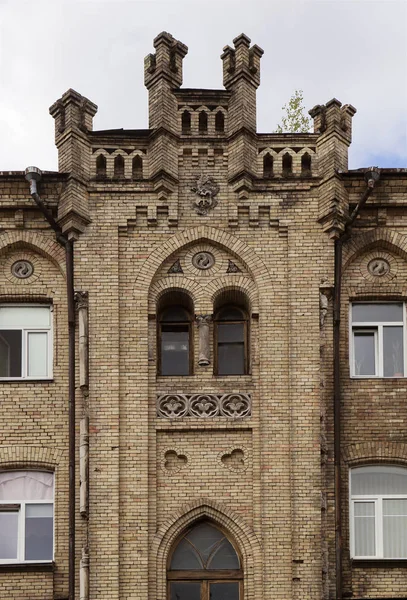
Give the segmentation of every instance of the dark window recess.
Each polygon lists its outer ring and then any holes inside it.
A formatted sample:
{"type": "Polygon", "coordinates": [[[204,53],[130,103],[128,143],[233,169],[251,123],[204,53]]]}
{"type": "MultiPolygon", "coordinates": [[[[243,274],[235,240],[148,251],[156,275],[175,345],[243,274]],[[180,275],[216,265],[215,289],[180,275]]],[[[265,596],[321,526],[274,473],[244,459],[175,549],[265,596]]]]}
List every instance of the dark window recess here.
{"type": "Polygon", "coordinates": [[[208,119],[207,114],[205,111],[201,111],[199,115],[199,133],[202,134],[206,134],[208,130],[208,119]]]}
{"type": "Polygon", "coordinates": [[[264,178],[272,178],[274,173],[273,172],[273,157],[268,153],[264,156],[263,161],[263,174],[264,178]]]}
{"type": "Polygon", "coordinates": [[[216,132],[221,133],[223,133],[225,128],[225,124],[224,115],[222,111],[218,111],[216,114],[215,119],[215,128],[216,132]]]}
{"type": "Polygon", "coordinates": [[[292,156],[288,153],[287,153],[283,155],[282,162],[282,166],[283,176],[288,176],[292,174],[292,156]]]}
{"type": "Polygon", "coordinates": [[[302,156],[301,161],[301,169],[302,175],[311,175],[311,156],[307,153],[306,153],[302,156]]]}
{"type": "Polygon", "coordinates": [[[187,135],[191,134],[191,116],[189,111],[185,110],[182,114],[182,134],[187,135]]]}
{"type": "Polygon", "coordinates": [[[114,176],[116,177],[123,178],[124,176],[124,160],[123,156],[119,155],[115,157],[114,162],[114,176]]]}
{"type": "Polygon", "coordinates": [[[159,370],[160,374],[165,376],[176,375],[189,375],[191,371],[191,354],[190,349],[191,321],[190,316],[187,310],[180,306],[171,306],[164,310],[161,316],[159,334],[160,338],[159,342],[160,348],[160,363],[159,370]]]}
{"type": "Polygon", "coordinates": [[[97,177],[103,178],[106,177],[106,160],[105,156],[101,154],[97,157],[96,162],[96,173],[97,177]]]}
{"type": "Polygon", "coordinates": [[[132,175],[133,179],[142,179],[143,177],[143,159],[138,155],[137,155],[133,158],[132,163],[132,175]]]}
{"type": "Polygon", "coordinates": [[[242,310],[235,307],[227,307],[220,310],[215,321],[216,345],[216,352],[217,356],[216,365],[217,375],[241,375],[247,373],[247,350],[246,346],[247,330],[247,321],[242,310]]]}

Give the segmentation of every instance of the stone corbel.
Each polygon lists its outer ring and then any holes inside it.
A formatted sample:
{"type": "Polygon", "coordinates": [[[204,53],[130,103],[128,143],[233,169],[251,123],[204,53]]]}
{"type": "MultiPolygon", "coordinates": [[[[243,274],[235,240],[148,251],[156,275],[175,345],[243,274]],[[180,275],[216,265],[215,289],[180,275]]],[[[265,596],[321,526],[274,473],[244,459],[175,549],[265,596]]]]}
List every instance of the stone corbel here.
{"type": "Polygon", "coordinates": [[[196,315],[196,320],[199,332],[199,349],[198,366],[208,366],[210,363],[210,340],[209,327],[212,320],[212,315],[196,315]]]}

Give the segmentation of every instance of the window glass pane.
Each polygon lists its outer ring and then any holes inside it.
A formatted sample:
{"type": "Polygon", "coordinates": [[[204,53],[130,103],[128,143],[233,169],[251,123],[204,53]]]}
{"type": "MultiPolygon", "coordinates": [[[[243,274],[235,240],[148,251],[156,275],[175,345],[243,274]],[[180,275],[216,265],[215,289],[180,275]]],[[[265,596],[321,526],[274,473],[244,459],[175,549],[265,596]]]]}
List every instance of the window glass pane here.
{"type": "Polygon", "coordinates": [[[161,320],[167,322],[181,322],[189,320],[189,316],[187,310],[180,306],[173,306],[163,311],[162,315],[161,320]]]}
{"type": "Polygon", "coordinates": [[[187,326],[177,329],[163,326],[161,334],[161,375],[188,375],[190,370],[189,361],[189,331],[187,326]]]}
{"type": "Polygon", "coordinates": [[[395,499],[387,500],[383,499],[383,532],[384,558],[407,558],[407,499],[395,499]]]}
{"type": "Polygon", "coordinates": [[[241,320],[244,318],[243,313],[241,310],[235,307],[227,307],[223,309],[218,313],[218,319],[221,320],[241,320]]]}
{"type": "Polygon", "coordinates": [[[170,587],[170,596],[171,600],[200,600],[200,596],[201,582],[171,582],[170,587]]]}
{"type": "Polygon", "coordinates": [[[218,344],[218,375],[241,375],[245,373],[245,357],[244,344],[218,344]]]}
{"type": "Polygon", "coordinates": [[[383,346],[384,368],[384,377],[393,377],[395,376],[400,377],[404,375],[403,337],[403,327],[392,326],[383,328],[383,346]]]}
{"type": "Polygon", "coordinates": [[[178,545],[172,556],[170,570],[184,570],[186,569],[191,570],[202,569],[204,568],[199,556],[194,548],[187,540],[183,539],[178,545]]]}
{"type": "Polygon", "coordinates": [[[240,567],[239,560],[235,550],[230,542],[225,538],[221,543],[215,550],[210,557],[208,563],[208,569],[239,569],[240,567]]]}
{"type": "Polygon", "coordinates": [[[22,328],[38,328],[49,327],[51,323],[50,309],[49,306],[38,306],[36,307],[28,305],[26,306],[14,306],[0,307],[0,328],[9,328],[13,327],[22,328]]]}
{"type": "Polygon", "coordinates": [[[244,342],[244,323],[218,323],[218,342],[244,342]]]}
{"type": "Polygon", "coordinates": [[[206,563],[209,557],[224,537],[223,533],[216,528],[206,523],[203,523],[193,528],[186,536],[186,537],[197,549],[203,560],[206,569],[206,563]]]}
{"type": "Polygon", "coordinates": [[[353,322],[403,322],[403,303],[388,303],[381,304],[365,303],[352,304],[352,318],[353,322]]]}
{"type": "Polygon", "coordinates": [[[17,557],[18,522],[19,512],[0,512],[0,559],[16,559],[17,557]]]}
{"type": "Polygon", "coordinates": [[[355,544],[355,556],[375,556],[375,527],[374,504],[373,502],[358,502],[354,504],[355,544]]]}
{"type": "Polygon", "coordinates": [[[371,331],[367,332],[362,330],[354,330],[354,372],[355,376],[370,375],[376,375],[375,354],[375,334],[371,331]]]}
{"type": "Polygon", "coordinates": [[[0,330],[0,377],[21,377],[22,373],[21,371],[22,355],[22,332],[17,330],[0,330]]]}
{"type": "Polygon", "coordinates": [[[25,560],[52,560],[53,556],[53,515],[52,517],[53,508],[51,504],[47,505],[41,504],[26,505],[25,541],[25,560]]]}
{"type": "Polygon", "coordinates": [[[48,334],[44,332],[31,332],[27,333],[28,341],[27,375],[33,377],[44,377],[48,375],[48,334]]]}
{"type": "Polygon", "coordinates": [[[0,500],[5,501],[17,502],[31,500],[53,500],[53,473],[30,471],[4,471],[0,473],[0,500]]]}
{"type": "Polygon", "coordinates": [[[224,583],[210,583],[210,600],[239,600],[239,582],[226,582],[224,583]]]}
{"type": "Polygon", "coordinates": [[[351,476],[351,490],[352,496],[359,495],[380,495],[407,494],[407,469],[401,467],[383,466],[374,466],[370,467],[361,467],[352,469],[351,476]]]}

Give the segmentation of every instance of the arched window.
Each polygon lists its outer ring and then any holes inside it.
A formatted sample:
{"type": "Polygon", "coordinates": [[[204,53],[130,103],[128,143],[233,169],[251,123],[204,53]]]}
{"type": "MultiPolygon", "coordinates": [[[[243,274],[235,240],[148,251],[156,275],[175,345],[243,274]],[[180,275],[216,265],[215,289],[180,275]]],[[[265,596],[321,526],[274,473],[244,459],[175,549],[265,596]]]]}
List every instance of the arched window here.
{"type": "Polygon", "coordinates": [[[208,130],[208,119],[207,114],[204,110],[199,113],[199,133],[204,134],[206,134],[208,130]]]}
{"type": "Polygon", "coordinates": [[[209,522],[203,521],[186,531],[178,541],[170,558],[167,574],[168,586],[168,600],[243,600],[243,575],[240,560],[236,551],[223,532],[209,522]]]}
{"type": "Polygon", "coordinates": [[[215,313],[214,326],[215,342],[214,341],[215,352],[215,371],[217,375],[242,375],[248,373],[248,350],[247,346],[248,332],[247,314],[242,308],[232,305],[227,305],[222,307],[215,313]]]}
{"type": "Polygon", "coordinates": [[[268,153],[266,153],[263,159],[263,174],[264,178],[272,178],[273,176],[273,157],[268,153]]]}
{"type": "Polygon", "coordinates": [[[54,477],[53,473],[38,471],[13,471],[0,471],[0,563],[49,562],[53,561],[53,529],[54,477]]]}
{"type": "Polygon", "coordinates": [[[117,155],[114,160],[114,176],[117,177],[124,177],[124,159],[122,155],[117,155]]]}
{"type": "Polygon", "coordinates": [[[285,153],[282,158],[282,166],[283,176],[288,176],[292,174],[292,157],[289,153],[285,153]]]}
{"type": "Polygon", "coordinates": [[[182,114],[182,134],[187,135],[191,134],[191,116],[189,111],[185,110],[182,114]]]}
{"type": "Polygon", "coordinates": [[[223,133],[225,127],[224,116],[223,112],[219,110],[216,114],[215,117],[215,128],[216,132],[221,133],[223,133]]]}
{"type": "Polygon", "coordinates": [[[301,169],[302,175],[308,176],[311,175],[311,157],[308,153],[304,153],[301,159],[301,169]]]}
{"type": "Polygon", "coordinates": [[[158,374],[166,376],[183,376],[192,374],[193,359],[192,354],[192,309],[190,300],[184,293],[169,293],[164,297],[159,314],[158,341],[158,374]]]}
{"type": "Polygon", "coordinates": [[[133,158],[132,163],[132,175],[133,179],[142,179],[143,177],[143,159],[138,155],[137,155],[133,158]]]}
{"type": "Polygon", "coordinates": [[[106,160],[105,155],[101,154],[97,157],[96,162],[96,173],[97,177],[102,178],[106,177],[106,160]]]}
{"type": "Polygon", "coordinates": [[[350,519],[351,554],[353,558],[366,559],[407,559],[407,469],[399,466],[378,465],[358,467],[351,470],[350,483],[351,512],[350,519]]]}

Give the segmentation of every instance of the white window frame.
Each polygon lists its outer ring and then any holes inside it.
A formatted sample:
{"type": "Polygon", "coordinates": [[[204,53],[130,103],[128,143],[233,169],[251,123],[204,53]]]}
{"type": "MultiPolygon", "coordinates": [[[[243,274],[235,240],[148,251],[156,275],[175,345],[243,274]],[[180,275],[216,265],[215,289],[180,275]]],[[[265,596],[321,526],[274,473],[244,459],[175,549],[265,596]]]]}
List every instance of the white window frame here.
{"type": "MultiPolygon", "coordinates": [[[[21,499],[10,499],[6,501],[0,501],[0,506],[15,505],[19,505],[19,510],[1,511],[3,513],[18,513],[17,546],[17,558],[7,559],[0,559],[0,564],[49,564],[54,561],[55,551],[55,487],[56,489],[55,473],[52,473],[53,477],[53,496],[52,500],[37,500],[21,501],[21,499]],[[51,559],[43,560],[33,559],[35,560],[25,560],[25,532],[26,510],[26,505],[36,505],[38,504],[43,504],[52,505],[53,531],[53,551],[51,559]]],[[[37,472],[46,472],[44,471],[34,471],[37,472]]]]}
{"type": "Polygon", "coordinates": [[[387,326],[399,326],[403,327],[403,375],[399,378],[406,377],[407,369],[407,352],[406,303],[398,301],[374,301],[370,302],[361,300],[356,302],[350,302],[349,321],[349,345],[350,377],[363,379],[376,378],[397,379],[398,377],[384,377],[383,328],[387,326]],[[358,304],[399,304],[402,303],[403,309],[403,321],[395,321],[387,322],[383,321],[371,322],[353,322],[353,307],[358,304]],[[375,353],[375,374],[365,375],[356,374],[355,363],[355,359],[354,336],[355,332],[359,332],[374,333],[375,353]]]}
{"type": "MultiPolygon", "coordinates": [[[[349,471],[349,509],[350,553],[351,559],[360,560],[407,560],[407,556],[401,557],[384,557],[383,532],[383,500],[395,500],[400,499],[407,500],[407,494],[400,494],[352,495],[351,481],[352,477],[352,468],[349,471]],[[354,509],[355,503],[374,503],[375,538],[375,554],[366,556],[362,555],[356,555],[355,548],[356,543],[355,534],[355,520],[354,509]]],[[[366,467],[373,467],[378,465],[366,465],[366,467]]],[[[381,465],[384,466],[399,466],[397,465],[381,465]]]]}
{"type": "Polygon", "coordinates": [[[51,380],[53,377],[53,304],[31,303],[0,303],[0,309],[9,307],[18,308],[32,308],[39,307],[43,308],[47,307],[50,312],[50,323],[49,327],[37,328],[27,328],[12,326],[6,328],[9,330],[22,331],[22,352],[21,377],[0,377],[0,381],[43,380],[51,380]],[[47,375],[43,376],[28,376],[28,335],[31,333],[47,333],[47,375]]]}

